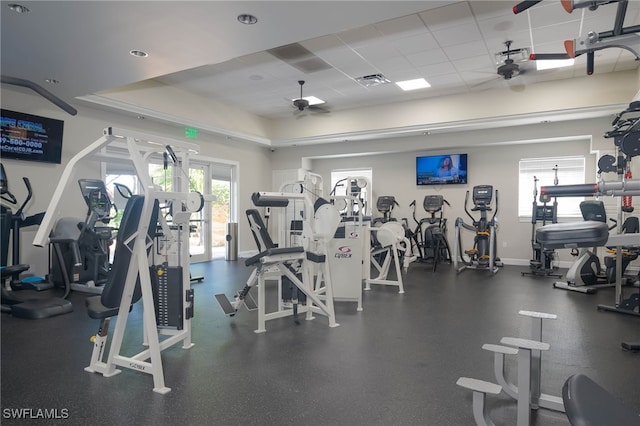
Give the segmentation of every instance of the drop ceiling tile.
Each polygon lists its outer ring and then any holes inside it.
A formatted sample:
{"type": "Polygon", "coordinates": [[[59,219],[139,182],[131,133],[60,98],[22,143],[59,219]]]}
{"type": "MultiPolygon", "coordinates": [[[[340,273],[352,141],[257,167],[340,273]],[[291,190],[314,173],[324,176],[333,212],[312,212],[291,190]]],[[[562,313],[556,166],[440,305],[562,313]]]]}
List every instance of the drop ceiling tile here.
{"type": "Polygon", "coordinates": [[[518,16],[513,13],[512,9],[515,3],[500,1],[483,1],[475,0],[469,2],[472,12],[478,21],[492,19],[503,16],[518,16]]]}
{"type": "Polygon", "coordinates": [[[475,25],[475,20],[467,2],[460,2],[419,13],[419,15],[431,31],[435,31],[457,26],[466,26],[475,25]]]}
{"type": "Polygon", "coordinates": [[[487,48],[483,40],[478,40],[472,42],[454,45],[443,49],[449,59],[453,61],[466,58],[489,54],[487,48]]]}
{"type": "Polygon", "coordinates": [[[415,66],[417,67],[430,65],[445,62],[449,60],[445,52],[441,49],[435,49],[424,52],[421,52],[409,55],[406,56],[407,60],[415,66]]]}
{"type": "Polygon", "coordinates": [[[355,49],[354,48],[355,52],[368,62],[372,63],[392,57],[399,56],[399,53],[391,42],[381,42],[362,46],[355,49]]]}
{"type": "Polygon", "coordinates": [[[416,73],[418,72],[409,61],[405,57],[399,56],[395,56],[393,57],[381,58],[376,61],[372,62],[375,67],[381,70],[383,74],[388,73],[393,71],[404,70],[412,70],[416,73]]]}
{"type": "Polygon", "coordinates": [[[457,73],[457,70],[454,65],[450,62],[443,62],[443,63],[431,65],[420,67],[417,69],[428,79],[434,76],[438,76],[444,74],[448,74],[457,73]]]}
{"type": "Polygon", "coordinates": [[[528,32],[529,25],[526,14],[520,14],[516,15],[512,14],[508,16],[502,16],[477,22],[482,35],[486,38],[501,38],[504,40],[511,39],[511,34],[522,32],[528,32]]]}
{"type": "Polygon", "coordinates": [[[421,34],[394,40],[394,46],[403,55],[408,55],[438,48],[439,46],[434,37],[430,33],[426,32],[421,34]]]}
{"type": "Polygon", "coordinates": [[[464,84],[464,82],[460,76],[456,73],[447,74],[435,75],[426,79],[431,84],[432,88],[440,88],[444,87],[464,84]]]}
{"type": "Polygon", "coordinates": [[[496,68],[489,55],[480,55],[482,56],[477,56],[465,58],[454,61],[453,60],[453,64],[458,71],[482,70],[488,72],[494,72],[496,68]]]}
{"type": "Polygon", "coordinates": [[[324,52],[329,51],[336,49],[341,49],[346,47],[344,42],[340,38],[335,35],[328,35],[326,36],[318,37],[316,38],[300,42],[301,45],[313,53],[318,55],[324,52]]]}
{"type": "Polygon", "coordinates": [[[566,12],[559,2],[550,2],[547,4],[543,2],[529,9],[531,21],[531,25],[534,29],[538,27],[553,25],[574,21],[579,21],[581,18],[581,11],[575,11],[570,14],[566,12]]]}
{"type": "Polygon", "coordinates": [[[579,31],[579,21],[573,21],[560,24],[553,25],[542,27],[534,28],[532,32],[533,34],[533,40],[534,46],[540,44],[554,42],[558,42],[562,47],[562,41],[575,38],[579,31]]]}
{"type": "Polygon", "coordinates": [[[338,33],[336,36],[346,44],[354,48],[368,44],[374,43],[378,39],[383,35],[378,31],[376,27],[372,25],[366,26],[338,33]]]}
{"type": "Polygon", "coordinates": [[[481,40],[482,36],[475,23],[469,25],[465,25],[453,27],[449,27],[444,29],[432,31],[434,37],[441,47],[445,47],[474,41],[481,40]]]}
{"type": "Polygon", "coordinates": [[[417,14],[414,14],[381,22],[373,25],[377,30],[384,35],[386,39],[391,40],[416,36],[429,33],[427,27],[417,14]]]}

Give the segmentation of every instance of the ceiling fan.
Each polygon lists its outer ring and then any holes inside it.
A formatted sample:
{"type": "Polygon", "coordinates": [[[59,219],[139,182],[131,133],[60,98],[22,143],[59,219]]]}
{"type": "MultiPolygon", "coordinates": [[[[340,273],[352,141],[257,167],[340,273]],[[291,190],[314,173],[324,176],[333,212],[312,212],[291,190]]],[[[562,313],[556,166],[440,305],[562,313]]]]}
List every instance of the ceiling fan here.
{"type": "Polygon", "coordinates": [[[497,74],[501,76],[505,80],[509,80],[516,76],[524,73],[524,70],[520,68],[520,66],[513,58],[514,54],[520,56],[524,55],[524,58],[528,58],[528,49],[519,49],[511,50],[510,48],[512,41],[508,39],[505,43],[507,50],[502,52],[499,52],[496,56],[505,58],[502,64],[498,66],[497,70],[497,74]],[[506,58],[503,57],[506,55],[506,58]]]}
{"type": "Polygon", "coordinates": [[[325,113],[329,113],[330,111],[316,104],[312,105],[311,106],[309,100],[303,97],[303,86],[306,82],[303,80],[299,80],[298,83],[300,86],[300,97],[293,100],[293,106],[300,112],[307,110],[315,112],[325,113]]]}

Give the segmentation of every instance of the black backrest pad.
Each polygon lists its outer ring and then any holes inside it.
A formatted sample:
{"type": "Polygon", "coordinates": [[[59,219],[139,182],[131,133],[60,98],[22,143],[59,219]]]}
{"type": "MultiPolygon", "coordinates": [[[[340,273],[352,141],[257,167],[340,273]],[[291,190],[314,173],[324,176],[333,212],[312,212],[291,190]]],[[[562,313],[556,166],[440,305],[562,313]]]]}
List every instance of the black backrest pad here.
{"type": "Polygon", "coordinates": [[[246,213],[253,236],[259,251],[262,252],[275,247],[275,245],[272,240],[265,225],[259,212],[255,209],[247,209],[246,213]],[[260,229],[253,229],[257,226],[260,229]]]}
{"type": "Polygon", "coordinates": [[[580,209],[584,220],[589,220],[602,222],[607,223],[606,212],[605,207],[603,202],[599,200],[585,200],[580,203],[580,209]]]}
{"type": "MultiPolygon", "coordinates": [[[[120,304],[131,259],[131,250],[123,243],[137,231],[141,214],[143,209],[144,197],[139,195],[134,195],[127,202],[117,235],[113,263],[101,296],[101,302],[105,307],[112,308],[118,307],[120,304]]],[[[148,229],[148,235],[152,240],[155,236],[157,224],[159,205],[157,200],[155,200],[152,215],[148,229]]],[[[139,281],[138,277],[135,288],[132,303],[137,302],[141,296],[139,281]]]]}

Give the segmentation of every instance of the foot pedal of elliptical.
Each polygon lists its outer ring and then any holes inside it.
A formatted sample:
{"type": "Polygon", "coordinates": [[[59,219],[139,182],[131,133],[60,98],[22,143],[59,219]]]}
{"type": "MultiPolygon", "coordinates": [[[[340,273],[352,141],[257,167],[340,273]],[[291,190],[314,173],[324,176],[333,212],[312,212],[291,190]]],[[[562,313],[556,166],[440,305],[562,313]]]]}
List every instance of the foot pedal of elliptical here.
{"type": "Polygon", "coordinates": [[[249,311],[257,310],[259,308],[258,307],[255,301],[251,296],[250,294],[247,294],[243,300],[245,305],[249,311]]]}
{"type": "Polygon", "coordinates": [[[236,311],[229,300],[226,295],[222,294],[216,294],[215,297],[219,303],[223,310],[225,314],[231,316],[235,315],[236,311]]]}

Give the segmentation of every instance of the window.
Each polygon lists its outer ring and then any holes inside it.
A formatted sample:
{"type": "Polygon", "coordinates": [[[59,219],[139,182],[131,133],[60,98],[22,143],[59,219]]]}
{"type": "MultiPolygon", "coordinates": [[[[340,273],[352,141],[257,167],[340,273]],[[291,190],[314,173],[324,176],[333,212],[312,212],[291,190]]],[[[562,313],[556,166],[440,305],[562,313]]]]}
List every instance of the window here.
{"type": "MultiPolygon", "coordinates": [[[[519,163],[519,180],[518,213],[521,218],[525,217],[530,218],[532,213],[532,206],[534,190],[534,176],[538,179],[536,200],[539,204],[540,186],[580,184],[585,184],[585,156],[573,156],[571,157],[560,157],[538,158],[521,159],[519,163]],[[555,181],[557,168],[557,183],[555,181]]],[[[584,197],[560,197],[558,201],[558,217],[581,217],[579,206],[584,197]]]]}

